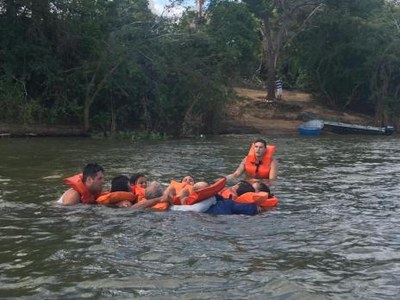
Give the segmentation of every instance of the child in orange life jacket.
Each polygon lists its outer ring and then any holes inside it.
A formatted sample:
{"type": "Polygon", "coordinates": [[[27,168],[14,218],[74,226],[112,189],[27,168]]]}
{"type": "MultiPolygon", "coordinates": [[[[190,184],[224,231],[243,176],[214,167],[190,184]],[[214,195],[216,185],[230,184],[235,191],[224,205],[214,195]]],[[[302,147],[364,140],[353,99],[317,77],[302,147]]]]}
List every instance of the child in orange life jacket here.
{"type": "Polygon", "coordinates": [[[138,173],[131,176],[130,181],[131,188],[133,193],[136,195],[138,202],[144,201],[145,199],[145,190],[147,187],[147,178],[144,174],[140,173],[138,173]]]}
{"type": "Polygon", "coordinates": [[[144,174],[140,173],[139,173],[131,176],[130,180],[129,180],[131,185],[136,186],[138,186],[144,189],[147,187],[147,178],[144,174]]]}
{"type": "Polygon", "coordinates": [[[189,176],[185,176],[182,180],[182,183],[187,183],[189,185],[193,186],[195,183],[193,177],[189,176]]]}

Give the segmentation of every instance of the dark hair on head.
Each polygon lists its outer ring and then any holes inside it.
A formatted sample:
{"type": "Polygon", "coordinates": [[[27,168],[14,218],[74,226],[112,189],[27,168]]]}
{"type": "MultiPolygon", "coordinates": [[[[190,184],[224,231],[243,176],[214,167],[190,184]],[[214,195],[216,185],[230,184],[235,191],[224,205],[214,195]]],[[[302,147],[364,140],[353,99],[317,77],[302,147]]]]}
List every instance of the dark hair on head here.
{"type": "Polygon", "coordinates": [[[111,192],[115,192],[119,191],[130,192],[132,191],[129,185],[129,179],[128,177],[123,175],[119,175],[119,176],[114,177],[111,182],[111,192]]]}
{"type": "Polygon", "coordinates": [[[239,184],[238,188],[236,192],[238,196],[240,196],[245,193],[250,192],[255,192],[255,190],[251,184],[249,182],[245,181],[240,181],[239,184]]]}
{"type": "Polygon", "coordinates": [[[264,183],[260,182],[259,184],[259,188],[258,188],[260,192],[265,192],[270,193],[270,188],[264,183]]]}
{"type": "Polygon", "coordinates": [[[135,185],[136,184],[138,179],[141,177],[146,177],[145,174],[141,173],[136,173],[138,174],[134,174],[130,177],[130,181],[129,179],[131,185],[135,185]]]}
{"type": "Polygon", "coordinates": [[[96,163],[90,163],[86,165],[83,170],[83,182],[86,182],[87,178],[90,177],[95,178],[98,172],[104,172],[104,171],[103,167],[96,163]]]}
{"type": "Polygon", "coordinates": [[[266,148],[267,146],[267,142],[263,139],[260,138],[256,139],[253,143],[253,144],[258,143],[263,143],[266,148]]]}

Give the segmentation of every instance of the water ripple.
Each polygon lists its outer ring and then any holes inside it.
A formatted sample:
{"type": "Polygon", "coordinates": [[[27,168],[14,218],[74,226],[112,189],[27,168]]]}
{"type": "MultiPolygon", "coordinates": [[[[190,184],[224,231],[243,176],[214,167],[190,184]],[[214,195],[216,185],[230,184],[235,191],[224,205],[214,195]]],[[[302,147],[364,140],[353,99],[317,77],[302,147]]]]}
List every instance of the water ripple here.
{"type": "Polygon", "coordinates": [[[75,173],[87,161],[97,161],[106,167],[108,178],[121,173],[145,172],[150,179],[165,182],[190,174],[199,180],[213,180],[234,170],[246,152],[252,136],[227,136],[213,139],[139,143],[127,141],[110,141],[79,139],[9,139],[0,142],[0,269],[0,297],[67,298],[135,298],[244,299],[397,299],[400,292],[400,241],[399,226],[400,172],[398,138],[374,137],[321,137],[313,140],[296,137],[272,138],[270,142],[277,144],[280,178],[273,188],[280,201],[278,208],[257,216],[212,216],[204,214],[174,212],[164,213],[146,212],[90,206],[60,207],[53,203],[65,189],[60,179],[75,173]]]}

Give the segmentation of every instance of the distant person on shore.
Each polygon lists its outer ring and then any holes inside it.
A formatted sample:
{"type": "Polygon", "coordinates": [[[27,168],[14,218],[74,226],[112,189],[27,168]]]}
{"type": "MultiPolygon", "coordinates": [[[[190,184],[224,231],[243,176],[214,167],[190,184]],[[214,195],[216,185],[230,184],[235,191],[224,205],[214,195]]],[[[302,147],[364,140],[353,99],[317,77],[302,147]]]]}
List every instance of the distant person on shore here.
{"type": "Polygon", "coordinates": [[[267,145],[266,141],[262,139],[255,140],[250,149],[248,155],[244,158],[235,172],[227,176],[227,179],[239,178],[244,173],[246,180],[251,180],[255,179],[260,180],[265,180],[270,183],[272,183],[272,181],[277,179],[278,168],[276,159],[273,158],[273,154],[275,151],[275,145],[267,145]]]}
{"type": "Polygon", "coordinates": [[[280,100],[282,97],[282,89],[283,87],[282,80],[281,78],[277,78],[277,80],[275,80],[275,93],[276,99],[280,100]]]}
{"type": "Polygon", "coordinates": [[[65,179],[65,183],[71,187],[61,197],[57,202],[63,205],[73,205],[81,203],[86,204],[96,204],[96,198],[101,194],[105,181],[104,171],[103,167],[96,163],[89,163],[83,168],[83,173],[75,175],[65,179]]]}

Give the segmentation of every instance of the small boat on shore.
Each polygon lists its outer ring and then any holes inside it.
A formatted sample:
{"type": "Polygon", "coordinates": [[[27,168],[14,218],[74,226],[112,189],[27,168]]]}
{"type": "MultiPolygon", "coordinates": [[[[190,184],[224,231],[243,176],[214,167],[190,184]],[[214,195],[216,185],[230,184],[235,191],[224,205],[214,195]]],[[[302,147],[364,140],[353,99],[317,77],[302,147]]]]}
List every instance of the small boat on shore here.
{"type": "Polygon", "coordinates": [[[298,129],[300,135],[309,136],[319,136],[324,125],[322,120],[312,120],[302,124],[298,129]]]}
{"type": "Polygon", "coordinates": [[[320,120],[312,120],[302,124],[299,128],[299,133],[302,135],[318,135],[322,132],[331,132],[341,134],[354,134],[377,135],[390,135],[394,133],[394,126],[379,127],[359,125],[347,123],[330,121],[320,120]],[[315,134],[309,134],[313,132],[315,134]],[[319,133],[317,132],[319,128],[319,133]]]}

